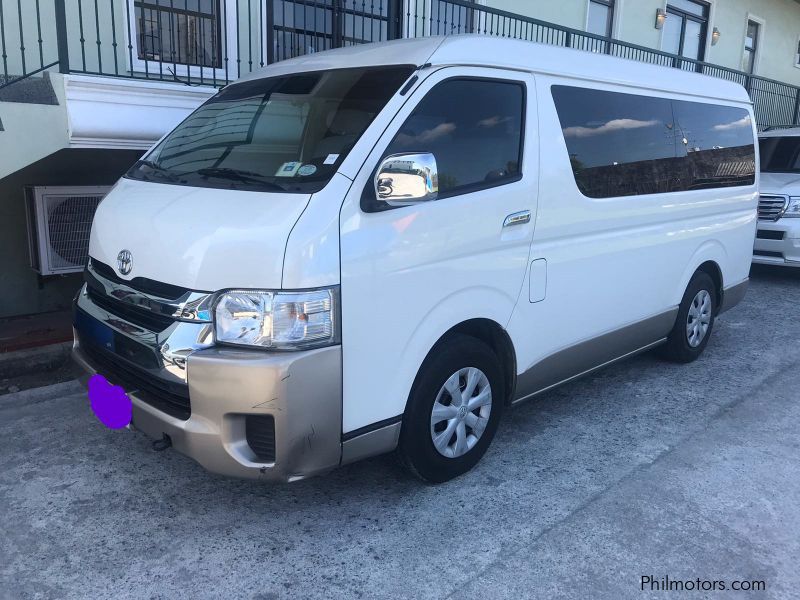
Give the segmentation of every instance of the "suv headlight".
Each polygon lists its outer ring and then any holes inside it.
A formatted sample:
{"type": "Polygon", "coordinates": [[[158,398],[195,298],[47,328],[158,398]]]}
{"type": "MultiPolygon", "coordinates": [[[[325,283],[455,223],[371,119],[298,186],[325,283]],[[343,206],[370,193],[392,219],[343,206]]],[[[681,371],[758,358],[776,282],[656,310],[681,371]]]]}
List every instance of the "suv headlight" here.
{"type": "Polygon", "coordinates": [[[783,216],[786,217],[800,217],[800,197],[791,197],[788,204],[783,216]]]}
{"type": "Polygon", "coordinates": [[[216,300],[214,311],[215,340],[220,343],[280,350],[294,350],[315,348],[339,343],[338,309],[339,287],[315,290],[286,292],[252,290],[233,290],[222,293],[216,300]]]}

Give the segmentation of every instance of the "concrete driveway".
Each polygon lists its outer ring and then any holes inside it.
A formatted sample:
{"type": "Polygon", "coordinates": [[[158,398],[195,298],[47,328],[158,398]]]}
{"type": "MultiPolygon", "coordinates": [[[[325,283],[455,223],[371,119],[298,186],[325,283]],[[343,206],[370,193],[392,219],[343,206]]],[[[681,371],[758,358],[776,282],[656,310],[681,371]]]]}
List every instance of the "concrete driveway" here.
{"type": "Polygon", "coordinates": [[[565,387],[509,412],[491,449],[476,471],[443,486],[426,486],[406,476],[386,457],[350,466],[323,477],[282,487],[218,478],[173,451],[154,453],[142,435],[107,430],[91,415],[84,394],[71,383],[0,397],[0,597],[17,598],[441,598],[644,598],[648,597],[797,598],[800,587],[800,272],[756,269],[746,303],[720,318],[706,355],[692,366],[671,366],[647,354],[565,387]],[[727,591],[668,593],[641,589],[641,578],[725,582],[727,591]],[[766,592],[730,592],[733,581],[764,581],[766,592]]]}

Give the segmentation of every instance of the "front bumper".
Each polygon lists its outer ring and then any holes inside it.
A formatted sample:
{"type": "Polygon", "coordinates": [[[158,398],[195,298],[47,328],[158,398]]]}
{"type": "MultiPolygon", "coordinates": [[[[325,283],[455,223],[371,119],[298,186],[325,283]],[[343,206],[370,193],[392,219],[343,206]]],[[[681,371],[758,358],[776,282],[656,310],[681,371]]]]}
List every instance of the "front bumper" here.
{"type": "Polygon", "coordinates": [[[759,221],[757,235],[754,246],[753,263],[800,267],[800,218],[784,218],[774,221],[759,221]]]}
{"type": "MultiPolygon", "coordinates": [[[[126,389],[133,403],[133,427],[154,439],[168,435],[175,449],[198,462],[208,470],[222,475],[278,481],[294,481],[331,470],[340,464],[342,452],[341,429],[342,417],[341,346],[293,353],[273,353],[223,348],[209,348],[195,352],[187,358],[186,375],[192,412],[187,420],[174,417],[154,407],[135,389],[126,389]],[[271,416],[274,420],[274,460],[262,463],[248,443],[246,429],[248,416],[271,416]]],[[[106,375],[81,347],[80,337],[77,331],[72,356],[82,370],[84,383],[96,372],[106,375]]]]}

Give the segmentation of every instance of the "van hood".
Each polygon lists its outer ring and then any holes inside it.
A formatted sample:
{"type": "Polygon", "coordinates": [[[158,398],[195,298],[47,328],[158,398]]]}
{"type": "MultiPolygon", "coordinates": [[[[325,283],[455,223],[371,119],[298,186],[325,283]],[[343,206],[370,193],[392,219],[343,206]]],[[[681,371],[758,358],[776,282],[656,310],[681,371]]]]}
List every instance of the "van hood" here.
{"type": "Polygon", "coordinates": [[[92,258],[111,266],[123,280],[142,277],[198,291],[215,291],[226,288],[280,288],[285,249],[289,234],[308,204],[311,195],[283,193],[265,193],[188,187],[122,179],[99,205],[93,222],[89,253],[92,258]],[[132,271],[122,276],[117,266],[117,256],[124,249],[131,253],[132,271]]]}
{"type": "Polygon", "coordinates": [[[760,189],[761,193],[772,194],[781,194],[793,196],[800,196],[800,175],[792,173],[766,173],[762,172],[760,178],[760,189]]]}

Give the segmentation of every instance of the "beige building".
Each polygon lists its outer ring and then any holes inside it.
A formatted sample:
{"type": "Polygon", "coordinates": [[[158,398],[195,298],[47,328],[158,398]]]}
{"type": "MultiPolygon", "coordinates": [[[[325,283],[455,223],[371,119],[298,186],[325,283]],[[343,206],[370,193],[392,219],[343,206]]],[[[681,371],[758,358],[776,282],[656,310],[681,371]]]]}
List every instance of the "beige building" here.
{"type": "Polygon", "coordinates": [[[796,0],[485,0],[477,3],[574,28],[612,37],[627,42],[786,82],[800,86],[800,3],[796,0]]]}

